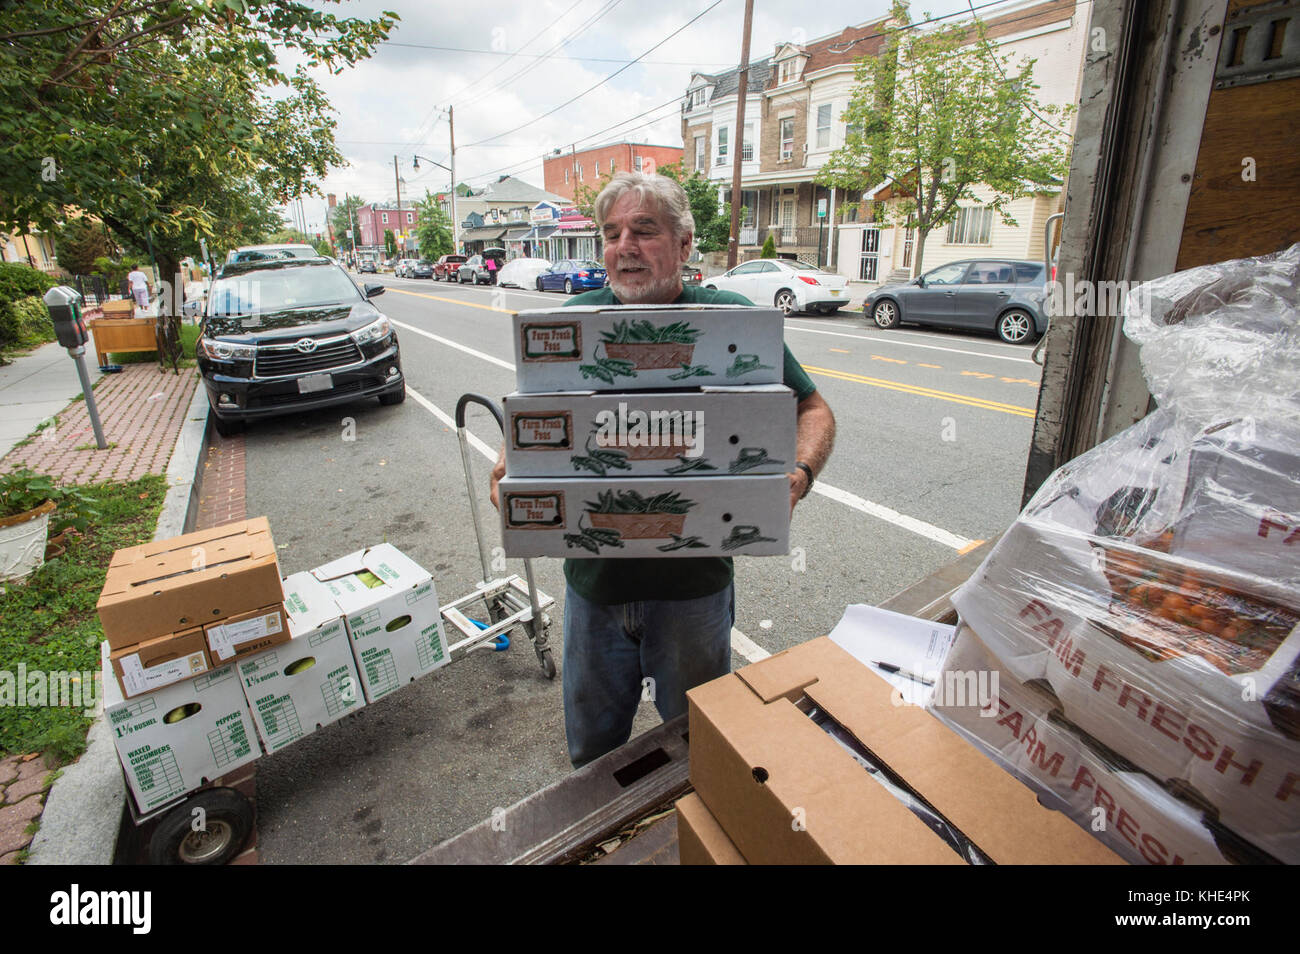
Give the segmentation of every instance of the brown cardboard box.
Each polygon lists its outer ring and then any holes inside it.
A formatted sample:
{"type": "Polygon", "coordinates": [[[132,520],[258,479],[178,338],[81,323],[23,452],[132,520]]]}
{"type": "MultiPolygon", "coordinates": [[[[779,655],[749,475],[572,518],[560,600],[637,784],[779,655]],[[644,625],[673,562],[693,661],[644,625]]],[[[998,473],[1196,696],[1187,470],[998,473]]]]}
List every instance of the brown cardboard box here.
{"type": "Polygon", "coordinates": [[[225,665],[280,644],[290,642],[291,637],[283,603],[234,616],[205,626],[204,631],[213,665],[225,665]]]}
{"type": "Polygon", "coordinates": [[[97,608],[106,639],[113,650],[283,602],[283,595],[275,548],[266,518],[262,517],[117,551],[112,559],[97,608]]]}
{"type": "Polygon", "coordinates": [[[133,318],[135,311],[135,299],[121,299],[119,300],[111,300],[103,302],[101,307],[104,318],[133,318]]]}
{"type": "Polygon", "coordinates": [[[825,636],[689,691],[692,782],[708,808],[745,858],[753,864],[788,863],[961,864],[963,859],[794,705],[803,694],[835,718],[883,765],[887,766],[995,862],[1001,864],[1122,863],[1118,857],[1061,814],[1039,806],[1034,793],[921,708],[894,704],[890,686],[825,636]]]}
{"type": "Polygon", "coordinates": [[[131,698],[198,675],[211,669],[212,663],[202,628],[196,627],[179,633],[160,637],[111,652],[110,661],[125,698],[131,698]]]}
{"type": "Polygon", "coordinates": [[[747,863],[734,844],[711,814],[697,793],[691,793],[676,803],[679,850],[679,860],[681,865],[743,865],[747,863]]]}

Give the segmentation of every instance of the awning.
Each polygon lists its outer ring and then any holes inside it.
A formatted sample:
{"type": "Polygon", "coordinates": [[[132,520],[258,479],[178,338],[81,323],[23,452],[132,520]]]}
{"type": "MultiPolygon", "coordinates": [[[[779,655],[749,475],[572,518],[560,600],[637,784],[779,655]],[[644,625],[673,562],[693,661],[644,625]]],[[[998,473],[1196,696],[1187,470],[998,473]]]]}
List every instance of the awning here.
{"type": "Polygon", "coordinates": [[[507,229],[504,238],[509,241],[518,241],[528,236],[531,230],[531,226],[521,225],[516,225],[507,229]]]}
{"type": "Polygon", "coordinates": [[[553,234],[557,229],[554,225],[536,226],[522,237],[524,240],[537,241],[547,238],[553,234]]]}
{"type": "Polygon", "coordinates": [[[461,232],[460,237],[462,241],[498,241],[505,235],[507,230],[499,226],[491,227],[468,229],[461,232]]]}
{"type": "Polygon", "coordinates": [[[575,219],[571,220],[561,220],[556,227],[560,230],[568,232],[589,231],[595,235],[594,222],[588,219],[575,219]]]}

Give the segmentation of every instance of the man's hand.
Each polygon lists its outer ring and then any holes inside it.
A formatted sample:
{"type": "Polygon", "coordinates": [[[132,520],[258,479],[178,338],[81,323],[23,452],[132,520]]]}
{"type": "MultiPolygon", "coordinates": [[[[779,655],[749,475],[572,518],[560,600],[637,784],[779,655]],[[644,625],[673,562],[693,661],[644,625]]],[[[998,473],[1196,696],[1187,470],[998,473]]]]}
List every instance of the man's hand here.
{"type": "MultiPolygon", "coordinates": [[[[818,391],[798,403],[797,417],[796,459],[808,465],[815,475],[819,473],[829,457],[833,446],[836,427],[833,413],[818,391]]],[[[790,482],[791,512],[808,488],[809,481],[802,469],[797,467],[787,475],[790,482]]]]}
{"type": "Polygon", "coordinates": [[[797,469],[787,475],[790,483],[790,509],[792,514],[796,505],[803,496],[807,489],[808,485],[808,480],[806,475],[801,469],[797,469]]]}
{"type": "Polygon", "coordinates": [[[493,506],[499,510],[499,481],[506,475],[505,452],[505,446],[503,443],[498,458],[491,472],[490,485],[490,499],[493,506]]]}

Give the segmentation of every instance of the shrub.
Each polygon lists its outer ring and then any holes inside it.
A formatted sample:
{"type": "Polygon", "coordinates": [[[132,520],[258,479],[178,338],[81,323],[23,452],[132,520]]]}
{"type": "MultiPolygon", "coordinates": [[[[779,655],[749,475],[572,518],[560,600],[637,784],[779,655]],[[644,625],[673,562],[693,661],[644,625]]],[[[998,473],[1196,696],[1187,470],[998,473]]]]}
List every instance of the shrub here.
{"type": "Polygon", "coordinates": [[[773,236],[770,233],[766,238],[761,251],[760,257],[766,259],[772,259],[777,258],[777,255],[773,236]]]}
{"type": "Polygon", "coordinates": [[[48,325],[48,318],[44,313],[44,305],[40,301],[40,297],[57,283],[54,278],[25,264],[13,263],[0,263],[0,349],[18,346],[24,342],[24,328],[29,328],[34,322],[34,312],[30,304],[24,305],[20,315],[17,304],[22,300],[34,298],[42,313],[41,320],[48,325]]]}
{"type": "Polygon", "coordinates": [[[17,343],[22,346],[39,344],[49,341],[53,341],[56,337],[48,309],[41,298],[30,296],[17,300],[11,308],[16,319],[17,343]]]}

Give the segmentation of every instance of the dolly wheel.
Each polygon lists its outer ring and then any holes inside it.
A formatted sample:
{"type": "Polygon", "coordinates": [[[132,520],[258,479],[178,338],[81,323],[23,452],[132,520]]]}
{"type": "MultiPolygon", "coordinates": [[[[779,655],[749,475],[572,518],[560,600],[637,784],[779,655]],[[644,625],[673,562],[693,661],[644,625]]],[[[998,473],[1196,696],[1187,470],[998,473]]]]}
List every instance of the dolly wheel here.
{"type": "Polygon", "coordinates": [[[181,864],[192,865],[223,865],[239,853],[252,827],[253,811],[251,803],[238,791],[228,788],[212,788],[200,792],[184,802],[166,816],[151,837],[149,849],[151,863],[161,865],[181,864]],[[195,830],[196,824],[201,822],[201,830],[195,830]],[[195,810],[202,808],[202,813],[196,815],[195,810]]]}
{"type": "Polygon", "coordinates": [[[549,680],[553,680],[557,672],[551,650],[548,648],[538,654],[539,658],[545,677],[549,680]]]}

